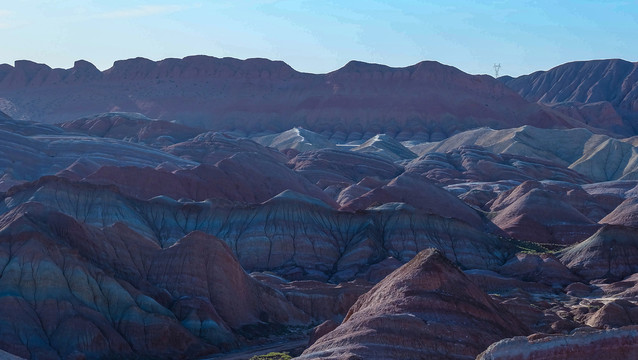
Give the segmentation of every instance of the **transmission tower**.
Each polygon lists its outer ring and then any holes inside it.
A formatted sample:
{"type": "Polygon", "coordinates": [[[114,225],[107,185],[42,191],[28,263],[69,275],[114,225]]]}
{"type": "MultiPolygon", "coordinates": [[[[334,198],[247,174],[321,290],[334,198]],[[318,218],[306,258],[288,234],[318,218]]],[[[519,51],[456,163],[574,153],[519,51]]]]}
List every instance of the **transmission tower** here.
{"type": "Polygon", "coordinates": [[[499,73],[501,66],[501,64],[500,63],[496,64],[496,63],[493,65],[495,74],[495,78],[498,78],[499,77],[499,73]]]}

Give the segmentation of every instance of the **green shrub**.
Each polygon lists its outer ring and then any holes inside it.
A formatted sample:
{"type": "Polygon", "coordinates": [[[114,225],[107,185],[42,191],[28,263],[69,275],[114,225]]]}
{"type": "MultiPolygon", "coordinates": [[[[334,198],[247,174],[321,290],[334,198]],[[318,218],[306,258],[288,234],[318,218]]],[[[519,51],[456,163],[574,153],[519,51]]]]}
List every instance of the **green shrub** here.
{"type": "Polygon", "coordinates": [[[270,353],[263,355],[259,355],[251,357],[250,360],[290,360],[293,358],[286,352],[283,353],[279,352],[270,352],[270,353]]]}

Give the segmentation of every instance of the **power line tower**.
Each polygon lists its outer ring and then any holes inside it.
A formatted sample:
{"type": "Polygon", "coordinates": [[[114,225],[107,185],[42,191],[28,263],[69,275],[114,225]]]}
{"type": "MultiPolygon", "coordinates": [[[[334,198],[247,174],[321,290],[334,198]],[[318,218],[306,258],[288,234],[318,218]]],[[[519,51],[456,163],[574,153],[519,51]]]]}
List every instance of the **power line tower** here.
{"type": "Polygon", "coordinates": [[[495,74],[495,78],[498,78],[499,77],[499,73],[501,66],[501,64],[500,63],[496,64],[496,63],[493,65],[495,74]]]}

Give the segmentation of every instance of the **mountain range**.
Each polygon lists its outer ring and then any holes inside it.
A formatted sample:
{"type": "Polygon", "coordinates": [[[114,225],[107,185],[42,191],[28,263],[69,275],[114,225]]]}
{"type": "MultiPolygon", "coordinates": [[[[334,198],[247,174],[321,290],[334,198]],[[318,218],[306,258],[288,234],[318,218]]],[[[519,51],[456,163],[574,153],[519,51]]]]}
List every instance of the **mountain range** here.
{"type": "Polygon", "coordinates": [[[300,126],[339,140],[364,140],[378,133],[385,133],[402,140],[437,141],[461,131],[483,126],[499,129],[530,125],[545,128],[563,128],[584,127],[596,132],[636,135],[636,131],[629,123],[612,123],[611,118],[599,123],[589,121],[523,98],[503,83],[489,76],[468,75],[453,67],[430,61],[426,61],[404,68],[393,68],[382,65],[351,61],[342,68],[326,74],[299,73],[283,62],[263,59],[242,60],[201,56],[194,56],[181,59],[167,59],[156,62],[141,58],[118,61],[111,68],[101,72],[87,61],[77,61],[72,69],[52,69],[46,65],[25,61],[16,61],[14,66],[0,65],[0,109],[16,119],[55,123],[72,120],[94,113],[119,111],[142,113],[150,117],[208,129],[231,131],[244,135],[285,131],[295,126],[300,126]]]}

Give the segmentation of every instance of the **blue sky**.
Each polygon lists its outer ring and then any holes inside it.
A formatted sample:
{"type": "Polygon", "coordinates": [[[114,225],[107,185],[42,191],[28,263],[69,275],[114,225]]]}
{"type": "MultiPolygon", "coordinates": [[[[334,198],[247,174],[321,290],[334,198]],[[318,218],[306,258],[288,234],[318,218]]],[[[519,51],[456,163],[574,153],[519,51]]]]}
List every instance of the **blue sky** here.
{"type": "Polygon", "coordinates": [[[109,68],[115,60],[141,56],[155,60],[199,54],[221,57],[228,56],[239,58],[260,57],[283,60],[299,71],[322,73],[337,69],[351,59],[397,66],[407,66],[423,60],[435,60],[474,74],[493,73],[493,63],[502,63],[501,73],[515,76],[549,68],[569,61],[608,58],[620,58],[638,62],[638,1],[590,1],[586,0],[534,1],[436,1],[290,0],[178,1],[14,0],[0,2],[0,36],[2,43],[0,62],[12,64],[15,60],[26,59],[46,63],[53,67],[70,68],[77,59],[89,60],[102,70],[109,68]]]}

